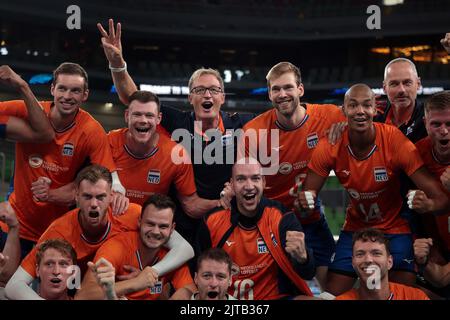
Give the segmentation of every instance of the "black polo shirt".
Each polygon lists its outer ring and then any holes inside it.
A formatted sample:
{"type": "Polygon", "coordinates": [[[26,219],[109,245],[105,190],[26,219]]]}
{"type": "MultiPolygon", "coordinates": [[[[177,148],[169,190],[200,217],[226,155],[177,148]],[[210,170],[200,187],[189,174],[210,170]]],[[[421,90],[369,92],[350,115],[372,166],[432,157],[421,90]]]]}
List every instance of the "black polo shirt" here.
{"type": "MultiPolygon", "coordinates": [[[[424,103],[418,103],[416,99],[414,110],[412,115],[410,119],[406,124],[402,124],[398,129],[402,131],[409,140],[415,143],[428,135],[425,126],[423,118],[424,116],[424,103]]],[[[375,116],[374,121],[377,122],[386,123],[386,119],[390,112],[392,107],[389,101],[387,106],[383,113],[379,113],[375,116]]]]}
{"type": "MultiPolygon", "coordinates": [[[[249,121],[254,118],[255,114],[231,114],[221,111],[221,115],[225,132],[221,137],[220,141],[216,141],[213,137],[211,141],[205,141],[205,139],[194,131],[194,125],[195,115],[193,111],[182,111],[166,106],[162,106],[161,111],[163,115],[161,124],[172,136],[172,138],[186,146],[191,146],[187,150],[190,154],[193,166],[196,186],[198,195],[203,198],[210,199],[218,199],[225,182],[229,181],[231,176],[231,170],[233,163],[226,163],[226,156],[232,152],[235,160],[236,154],[236,149],[234,141],[229,139],[230,132],[241,128],[249,121]],[[204,159],[203,154],[209,154],[216,144],[223,150],[222,154],[221,161],[208,163],[210,161],[204,159]],[[175,131],[177,129],[185,129],[189,133],[189,137],[179,138],[175,131]],[[182,142],[184,138],[188,138],[191,140],[182,142]]],[[[214,151],[210,155],[215,156],[214,151]]]]}

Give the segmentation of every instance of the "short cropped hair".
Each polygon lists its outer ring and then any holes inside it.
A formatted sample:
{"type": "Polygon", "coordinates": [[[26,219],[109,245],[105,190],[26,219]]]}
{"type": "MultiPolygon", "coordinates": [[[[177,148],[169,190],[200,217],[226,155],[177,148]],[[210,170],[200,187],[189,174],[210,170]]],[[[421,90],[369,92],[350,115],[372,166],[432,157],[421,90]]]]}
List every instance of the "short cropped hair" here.
{"type": "Polygon", "coordinates": [[[436,93],[429,97],[425,103],[425,114],[428,114],[428,112],[433,111],[442,111],[450,109],[450,90],[447,90],[436,93]]]}
{"type": "Polygon", "coordinates": [[[215,69],[209,68],[201,68],[194,71],[194,72],[191,76],[188,83],[189,90],[193,90],[193,83],[200,77],[204,75],[212,75],[216,77],[220,84],[222,90],[224,93],[224,82],[222,77],[219,71],[215,69]]]}
{"type": "Polygon", "coordinates": [[[44,254],[48,249],[52,248],[56,250],[65,256],[71,258],[73,266],[77,264],[77,256],[76,252],[72,246],[69,242],[63,239],[49,239],[39,244],[36,254],[36,262],[37,266],[39,266],[44,254]]]}
{"type": "Polygon", "coordinates": [[[161,210],[164,209],[170,208],[174,214],[176,210],[176,206],[172,199],[169,196],[157,193],[153,193],[155,194],[150,195],[142,205],[141,215],[141,219],[145,210],[149,205],[154,205],[156,208],[161,210]]]}
{"type": "Polygon", "coordinates": [[[129,105],[130,105],[132,101],[136,100],[142,103],[155,102],[158,108],[158,113],[160,110],[160,101],[158,96],[152,92],[149,91],[137,90],[129,96],[128,101],[129,105]]]}
{"type": "Polygon", "coordinates": [[[79,65],[79,64],[69,62],[65,62],[61,64],[53,71],[53,78],[52,85],[55,86],[57,81],[58,76],[62,74],[71,75],[76,75],[81,76],[84,80],[84,90],[86,91],[88,88],[88,75],[84,68],[79,65]]]}
{"type": "Polygon", "coordinates": [[[231,275],[231,273],[233,262],[231,258],[227,252],[226,252],[221,248],[209,248],[201,253],[199,257],[197,259],[197,272],[203,260],[211,260],[224,263],[226,264],[230,275],[231,275]]]}
{"type": "Polygon", "coordinates": [[[78,188],[83,180],[87,180],[92,183],[94,184],[98,182],[100,180],[105,180],[111,187],[112,183],[112,176],[108,168],[95,164],[84,168],[78,173],[76,179],[75,178],[75,183],[77,187],[78,188]]]}
{"type": "Polygon", "coordinates": [[[406,58],[401,57],[392,60],[385,66],[384,73],[384,80],[386,79],[388,71],[388,68],[395,63],[404,62],[408,63],[411,67],[413,71],[413,72],[418,78],[418,74],[417,69],[414,63],[410,60],[406,58]]]}
{"type": "Polygon", "coordinates": [[[390,254],[389,241],[381,231],[377,229],[373,228],[365,228],[354,233],[352,241],[352,250],[356,241],[369,242],[367,241],[376,242],[385,245],[386,251],[389,256],[390,254]]]}
{"type": "Polygon", "coordinates": [[[292,72],[294,74],[297,86],[299,86],[302,82],[301,74],[300,69],[296,66],[289,62],[280,62],[271,68],[268,73],[266,77],[267,83],[268,88],[270,89],[270,82],[275,78],[277,78],[286,73],[292,72]]]}

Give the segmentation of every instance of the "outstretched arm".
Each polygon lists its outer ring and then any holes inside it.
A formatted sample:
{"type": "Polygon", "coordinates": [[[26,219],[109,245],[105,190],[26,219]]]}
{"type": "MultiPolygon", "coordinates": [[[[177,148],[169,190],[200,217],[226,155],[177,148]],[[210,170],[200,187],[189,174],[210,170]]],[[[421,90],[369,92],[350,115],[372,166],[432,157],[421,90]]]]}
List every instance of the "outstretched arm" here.
{"type": "Polygon", "coordinates": [[[101,40],[105,55],[108,60],[114,84],[118,93],[121,102],[128,106],[128,99],[131,94],[137,91],[137,87],[128,72],[126,67],[126,63],[123,57],[121,41],[121,24],[117,22],[117,29],[114,28],[114,23],[113,19],[109,19],[109,33],[105,31],[102,25],[98,22],[97,26],[102,36],[101,40]]]}

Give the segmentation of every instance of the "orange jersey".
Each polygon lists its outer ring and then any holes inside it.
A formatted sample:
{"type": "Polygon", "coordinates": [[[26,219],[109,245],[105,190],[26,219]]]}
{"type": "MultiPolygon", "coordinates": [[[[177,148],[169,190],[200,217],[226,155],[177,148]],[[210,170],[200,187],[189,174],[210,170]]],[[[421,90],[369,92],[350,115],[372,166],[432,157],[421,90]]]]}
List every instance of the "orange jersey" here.
{"type": "Polygon", "coordinates": [[[401,170],[410,176],[424,165],[417,148],[396,128],[387,124],[374,123],[376,134],[375,145],[365,159],[359,160],[355,158],[349,145],[348,129],[345,130],[340,140],[333,146],[324,139],[320,142],[313,155],[308,167],[320,176],[327,177],[330,171],[334,170],[338,179],[350,195],[351,202],[348,208],[344,227],[344,231],[356,231],[366,227],[378,228],[384,233],[390,234],[409,233],[410,231],[407,220],[399,216],[403,201],[400,192],[400,181],[399,177],[401,170]]]}
{"type": "MultiPolygon", "coordinates": [[[[427,137],[416,143],[416,146],[419,151],[427,169],[435,176],[438,181],[440,181],[440,177],[444,172],[448,168],[449,164],[442,164],[437,160],[433,154],[431,139],[427,137]]],[[[442,243],[445,249],[450,253],[450,211],[446,215],[433,215],[433,216],[437,230],[437,235],[436,233],[432,234],[433,237],[437,237],[442,243]]],[[[447,191],[447,196],[450,196],[450,192],[447,191]]]]}
{"type": "MultiPolygon", "coordinates": [[[[114,267],[116,272],[116,276],[128,274],[129,272],[125,271],[123,265],[130,265],[141,270],[147,266],[142,266],[138,248],[139,246],[139,232],[125,232],[107,241],[99,248],[95,257],[94,261],[98,261],[102,257],[109,261],[114,267]]],[[[193,284],[193,280],[190,274],[187,264],[183,264],[182,266],[171,272],[161,277],[154,287],[129,294],[126,297],[131,300],[156,300],[161,294],[165,284],[170,283],[176,290],[188,285],[193,284]]],[[[154,263],[163,259],[168,251],[162,247],[157,253],[154,263]]]]}
{"type": "MultiPolygon", "coordinates": [[[[28,240],[37,241],[40,236],[52,222],[68,210],[68,206],[61,206],[45,202],[38,202],[34,201],[30,190],[32,182],[36,181],[40,176],[48,177],[52,182],[49,188],[56,189],[73,181],[78,171],[86,164],[87,160],[93,163],[102,165],[113,171],[115,167],[105,132],[100,124],[86,111],[79,109],[74,121],[64,131],[56,132],[56,136],[51,142],[43,144],[25,143],[16,143],[14,191],[9,200],[17,215],[20,225],[20,237],[28,240]]],[[[11,115],[23,118],[27,117],[27,110],[24,102],[20,100],[0,102],[0,109],[5,108],[9,112],[15,112],[11,115]]],[[[52,102],[40,102],[48,117],[52,106],[52,102]]]]}
{"type": "MultiPolygon", "coordinates": [[[[422,290],[401,284],[389,282],[390,294],[388,300],[430,300],[426,294],[422,290]]],[[[336,300],[360,300],[358,293],[356,289],[352,289],[336,297],[336,300]]]]}
{"type": "MultiPolygon", "coordinates": [[[[267,144],[268,150],[272,150],[270,132],[262,130],[278,130],[279,134],[279,146],[279,166],[276,174],[272,175],[266,175],[266,188],[264,191],[265,196],[271,199],[279,201],[285,205],[289,209],[294,211],[300,219],[302,224],[314,222],[320,220],[320,212],[318,208],[307,218],[301,218],[299,212],[294,206],[294,202],[298,196],[298,189],[306,176],[307,166],[316,147],[319,140],[325,135],[325,131],[334,123],[346,121],[345,117],[340,108],[334,105],[328,105],[306,104],[306,114],[302,122],[294,129],[285,129],[282,125],[278,123],[275,109],[269,110],[250,121],[242,128],[246,132],[251,129],[255,130],[258,137],[258,146],[262,145],[260,139],[267,144]]],[[[246,144],[246,154],[249,154],[249,146],[246,144]]]]}
{"type": "Polygon", "coordinates": [[[117,167],[117,171],[121,182],[126,189],[127,195],[131,202],[137,203],[142,205],[149,195],[156,193],[168,194],[172,182],[174,183],[179,194],[186,196],[192,195],[196,190],[193,169],[186,151],[182,149],[187,160],[183,163],[179,164],[175,164],[171,158],[172,149],[178,145],[165,134],[160,134],[156,148],[145,158],[137,158],[126,148],[125,139],[128,129],[124,128],[111,131],[108,133],[108,137],[114,161],[117,167]]]}
{"type": "Polygon", "coordinates": [[[123,232],[137,230],[138,228],[138,222],[141,212],[141,206],[134,204],[130,204],[128,209],[123,215],[117,216],[113,216],[111,207],[108,208],[107,216],[108,218],[108,226],[104,235],[100,240],[94,243],[90,242],[83,236],[83,232],[79,223],[78,213],[79,209],[72,210],[53,222],[40,238],[37,245],[32,250],[24,259],[21,264],[21,267],[28,272],[31,276],[36,277],[36,254],[38,245],[48,239],[52,239],[56,238],[63,239],[69,242],[75,250],[77,254],[77,264],[81,269],[83,274],[87,267],[87,262],[92,261],[98,248],[107,240],[123,232]]]}
{"type": "MultiPolygon", "coordinates": [[[[284,296],[279,294],[278,285],[278,265],[270,253],[258,229],[245,230],[237,227],[230,236],[223,247],[223,248],[233,259],[235,266],[239,266],[239,273],[233,276],[233,284],[229,289],[228,293],[240,300],[254,300],[264,299],[271,300],[278,299],[284,296]]],[[[213,248],[218,244],[213,243],[213,248]]]]}

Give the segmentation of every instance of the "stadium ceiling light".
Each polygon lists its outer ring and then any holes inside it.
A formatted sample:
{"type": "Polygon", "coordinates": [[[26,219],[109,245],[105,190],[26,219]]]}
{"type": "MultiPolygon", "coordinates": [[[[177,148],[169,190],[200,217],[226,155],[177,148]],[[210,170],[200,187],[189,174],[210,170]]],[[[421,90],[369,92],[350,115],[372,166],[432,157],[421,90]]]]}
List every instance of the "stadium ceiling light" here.
{"type": "Polygon", "coordinates": [[[402,4],[404,3],[404,0],[383,0],[383,5],[386,6],[392,6],[402,4]]]}

